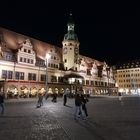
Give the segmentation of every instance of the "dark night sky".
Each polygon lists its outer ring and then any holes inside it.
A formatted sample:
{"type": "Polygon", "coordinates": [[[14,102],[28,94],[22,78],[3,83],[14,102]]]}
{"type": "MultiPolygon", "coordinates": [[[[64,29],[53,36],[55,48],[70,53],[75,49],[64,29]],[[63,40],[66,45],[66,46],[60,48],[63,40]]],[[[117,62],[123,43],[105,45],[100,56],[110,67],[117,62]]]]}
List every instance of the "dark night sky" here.
{"type": "Polygon", "coordinates": [[[75,32],[77,33],[80,43],[80,54],[91,57],[98,60],[105,61],[110,64],[114,64],[120,61],[132,60],[140,58],[140,24],[140,10],[137,6],[130,3],[102,3],[88,3],[88,4],[80,2],[66,1],[62,3],[51,2],[47,3],[40,1],[35,0],[31,2],[27,1],[19,1],[12,2],[4,1],[0,8],[0,26],[25,35],[62,47],[61,43],[64,35],[67,31],[67,26],[66,26],[70,11],[72,12],[75,22],[75,32]]]}

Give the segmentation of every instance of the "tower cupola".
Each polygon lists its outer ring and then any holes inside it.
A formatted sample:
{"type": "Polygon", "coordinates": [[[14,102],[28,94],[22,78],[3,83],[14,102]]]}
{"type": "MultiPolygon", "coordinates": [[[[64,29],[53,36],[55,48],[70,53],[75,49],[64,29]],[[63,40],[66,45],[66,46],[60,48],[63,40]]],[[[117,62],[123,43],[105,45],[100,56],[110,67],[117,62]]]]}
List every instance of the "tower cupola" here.
{"type": "Polygon", "coordinates": [[[75,26],[74,21],[72,15],[73,14],[70,14],[69,19],[67,25],[67,34],[64,35],[64,40],[74,40],[78,41],[78,38],[76,34],[75,35],[74,26],[75,26]]]}

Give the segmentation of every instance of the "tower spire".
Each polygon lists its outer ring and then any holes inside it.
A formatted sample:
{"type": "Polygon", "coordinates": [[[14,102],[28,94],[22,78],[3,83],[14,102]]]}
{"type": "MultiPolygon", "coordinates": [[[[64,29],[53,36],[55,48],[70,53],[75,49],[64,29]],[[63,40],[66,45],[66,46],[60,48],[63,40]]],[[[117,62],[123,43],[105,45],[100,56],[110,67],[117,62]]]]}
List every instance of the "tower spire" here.
{"type": "Polygon", "coordinates": [[[71,12],[69,15],[69,16],[67,24],[67,34],[65,34],[64,39],[65,40],[74,40],[78,41],[78,38],[76,34],[75,35],[74,26],[75,26],[74,21],[72,14],[71,12]]]}
{"type": "Polygon", "coordinates": [[[68,27],[68,32],[71,31],[75,32],[74,31],[74,25],[75,27],[74,20],[72,14],[73,13],[70,13],[67,25],[68,27]]]}

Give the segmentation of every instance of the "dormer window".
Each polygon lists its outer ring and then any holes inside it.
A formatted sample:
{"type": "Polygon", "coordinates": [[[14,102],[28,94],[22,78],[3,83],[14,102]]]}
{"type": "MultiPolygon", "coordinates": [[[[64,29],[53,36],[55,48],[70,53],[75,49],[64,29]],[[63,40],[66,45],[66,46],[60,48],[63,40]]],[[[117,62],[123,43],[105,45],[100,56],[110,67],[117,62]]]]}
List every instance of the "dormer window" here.
{"type": "Polygon", "coordinates": [[[31,64],[33,64],[33,60],[31,60],[31,64]]]}
{"type": "Polygon", "coordinates": [[[20,58],[20,62],[24,61],[23,60],[21,56],[20,58]]]}
{"type": "Polygon", "coordinates": [[[25,50],[24,48],[24,52],[27,52],[26,48],[25,50]]]}

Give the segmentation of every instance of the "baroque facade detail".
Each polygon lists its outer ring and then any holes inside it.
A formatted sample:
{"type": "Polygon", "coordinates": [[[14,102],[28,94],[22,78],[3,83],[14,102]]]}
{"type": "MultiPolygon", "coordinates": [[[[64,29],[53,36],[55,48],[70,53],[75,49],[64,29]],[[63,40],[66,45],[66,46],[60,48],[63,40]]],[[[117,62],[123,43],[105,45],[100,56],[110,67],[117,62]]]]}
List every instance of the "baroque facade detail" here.
{"type": "Polygon", "coordinates": [[[44,93],[46,90],[46,74],[48,74],[48,93],[51,94],[56,93],[62,95],[65,88],[68,88],[72,94],[75,94],[78,89],[83,88],[85,94],[92,95],[105,95],[110,93],[114,94],[117,92],[117,88],[115,86],[115,81],[113,78],[113,73],[111,68],[105,63],[79,54],[79,48],[80,42],[79,44],[78,38],[74,31],[74,23],[71,16],[67,24],[68,28],[68,33],[64,35],[64,39],[62,42],[63,45],[62,48],[25,36],[8,30],[0,27],[0,90],[5,92],[7,97],[29,97],[36,96],[40,92],[44,93]],[[48,53],[50,57],[46,65],[46,59],[45,57],[48,53]]]}

